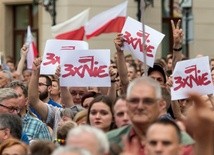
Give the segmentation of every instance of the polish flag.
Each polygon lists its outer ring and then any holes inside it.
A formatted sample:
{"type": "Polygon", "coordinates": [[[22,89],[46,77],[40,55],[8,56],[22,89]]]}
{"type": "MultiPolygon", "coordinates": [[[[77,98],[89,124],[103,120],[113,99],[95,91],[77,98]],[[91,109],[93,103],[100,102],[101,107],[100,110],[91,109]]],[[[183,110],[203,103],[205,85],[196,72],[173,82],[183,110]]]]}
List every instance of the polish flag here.
{"type": "Polygon", "coordinates": [[[83,40],[85,32],[84,27],[85,24],[87,23],[89,15],[89,10],[91,9],[87,9],[72,18],[64,22],[51,27],[52,34],[53,34],[56,39],[73,40],[83,40]]]}
{"type": "Polygon", "coordinates": [[[35,41],[33,35],[32,35],[30,26],[28,26],[27,29],[26,44],[27,45],[28,45],[27,61],[27,67],[28,69],[32,69],[32,66],[34,58],[37,57],[38,53],[38,51],[36,47],[35,41]]]}
{"type": "Polygon", "coordinates": [[[128,1],[126,1],[110,9],[99,14],[95,16],[86,24],[85,28],[86,34],[86,38],[89,39],[92,37],[98,36],[99,35],[103,33],[120,32],[121,32],[122,29],[125,22],[127,9],[128,1]]]}

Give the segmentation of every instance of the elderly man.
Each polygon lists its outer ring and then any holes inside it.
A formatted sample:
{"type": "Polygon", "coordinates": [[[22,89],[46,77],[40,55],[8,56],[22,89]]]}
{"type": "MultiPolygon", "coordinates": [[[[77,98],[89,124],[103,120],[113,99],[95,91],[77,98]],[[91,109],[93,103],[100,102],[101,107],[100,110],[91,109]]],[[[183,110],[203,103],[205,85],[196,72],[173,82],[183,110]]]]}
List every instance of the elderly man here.
{"type": "Polygon", "coordinates": [[[87,149],[91,154],[96,155],[108,155],[109,151],[109,143],[107,138],[104,132],[101,130],[91,126],[82,125],[74,128],[69,131],[66,141],[66,145],[80,148],[87,149]]]}
{"type": "MultiPolygon", "coordinates": [[[[146,135],[147,130],[152,123],[156,121],[159,117],[162,108],[166,108],[162,98],[161,92],[161,88],[159,83],[153,79],[149,77],[141,77],[143,78],[138,78],[131,82],[128,87],[127,92],[127,99],[128,114],[131,121],[131,125],[109,132],[108,135],[109,140],[113,147],[111,149],[111,154],[118,154],[123,147],[122,138],[120,138],[124,135],[127,135],[127,139],[131,144],[136,138],[138,143],[141,147],[141,149],[139,149],[139,155],[144,155],[144,151],[146,135]]],[[[189,142],[182,142],[188,145],[194,143],[191,141],[189,142]]],[[[190,151],[191,153],[191,150],[187,150],[190,151]]],[[[184,153],[186,153],[185,150],[184,153]]]]}

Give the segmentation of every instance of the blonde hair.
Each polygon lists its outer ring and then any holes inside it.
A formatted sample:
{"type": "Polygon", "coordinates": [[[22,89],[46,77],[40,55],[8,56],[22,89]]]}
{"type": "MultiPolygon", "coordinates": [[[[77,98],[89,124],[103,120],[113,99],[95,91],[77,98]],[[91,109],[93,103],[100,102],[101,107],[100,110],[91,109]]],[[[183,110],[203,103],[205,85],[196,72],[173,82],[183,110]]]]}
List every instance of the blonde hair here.
{"type": "Polygon", "coordinates": [[[82,119],[87,117],[88,111],[89,110],[85,109],[81,111],[76,114],[73,120],[77,123],[79,121],[82,119]]]}

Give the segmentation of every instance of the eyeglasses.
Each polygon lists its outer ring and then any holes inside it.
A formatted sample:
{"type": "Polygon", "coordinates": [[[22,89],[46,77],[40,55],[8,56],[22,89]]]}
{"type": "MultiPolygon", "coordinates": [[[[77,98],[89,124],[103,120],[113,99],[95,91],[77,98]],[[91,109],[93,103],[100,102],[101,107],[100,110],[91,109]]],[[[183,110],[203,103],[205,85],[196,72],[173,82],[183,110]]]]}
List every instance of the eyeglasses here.
{"type": "Polygon", "coordinates": [[[46,87],[50,86],[44,83],[38,83],[39,86],[48,86],[46,87]]]}
{"type": "Polygon", "coordinates": [[[81,98],[84,94],[84,92],[80,92],[72,91],[71,94],[73,96],[77,96],[77,93],[81,98]]]}
{"type": "Polygon", "coordinates": [[[13,113],[15,110],[18,114],[20,111],[21,110],[17,107],[10,107],[0,104],[0,106],[4,107],[4,108],[8,109],[9,113],[13,113]]]}
{"type": "Polygon", "coordinates": [[[148,98],[142,98],[134,97],[126,100],[131,104],[136,105],[138,105],[140,102],[146,105],[151,105],[155,103],[155,101],[156,103],[158,99],[148,98]]]}

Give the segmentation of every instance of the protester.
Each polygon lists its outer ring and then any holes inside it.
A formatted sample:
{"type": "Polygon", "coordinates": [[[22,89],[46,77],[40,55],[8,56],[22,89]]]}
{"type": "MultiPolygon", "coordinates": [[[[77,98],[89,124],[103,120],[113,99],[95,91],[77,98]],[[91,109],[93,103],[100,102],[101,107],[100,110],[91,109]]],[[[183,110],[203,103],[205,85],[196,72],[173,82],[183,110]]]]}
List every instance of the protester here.
{"type": "Polygon", "coordinates": [[[154,122],[148,129],[146,135],[145,154],[150,155],[162,154],[163,155],[181,155],[182,153],[181,134],[181,132],[178,126],[175,122],[168,119],[164,119],[154,122]]]}
{"type": "Polygon", "coordinates": [[[160,66],[162,65],[158,63],[155,63],[152,68],[151,66],[148,70],[148,71],[147,75],[152,78],[159,82],[162,87],[164,87],[167,80],[166,73],[163,67],[164,66],[160,66]]]}
{"type": "Polygon", "coordinates": [[[81,101],[81,106],[87,109],[88,109],[89,106],[92,100],[98,95],[100,94],[93,91],[91,91],[86,93],[82,96],[81,101]]]}
{"type": "Polygon", "coordinates": [[[60,114],[61,118],[59,122],[58,123],[58,127],[59,127],[66,123],[67,122],[73,121],[73,119],[77,112],[78,114],[78,111],[75,111],[70,108],[65,108],[61,110],[60,114]]]}
{"type": "Polygon", "coordinates": [[[36,140],[32,142],[31,141],[30,149],[31,155],[51,155],[54,150],[55,150],[56,146],[53,142],[41,140],[36,140]]]}
{"type": "Polygon", "coordinates": [[[8,139],[4,141],[0,146],[0,154],[3,155],[26,155],[30,154],[30,152],[28,146],[24,143],[16,139],[8,139]]]}
{"type": "Polygon", "coordinates": [[[108,155],[109,151],[109,143],[105,133],[101,130],[97,128],[91,126],[81,125],[70,130],[66,140],[66,146],[71,146],[86,149],[92,154],[95,155],[108,155]]]}
{"type": "Polygon", "coordinates": [[[21,118],[17,115],[15,115],[7,113],[2,113],[4,114],[0,114],[0,133],[1,131],[0,138],[0,143],[1,143],[7,139],[12,138],[14,138],[20,140],[22,136],[22,122],[21,118]]]}
{"type": "MultiPolygon", "coordinates": [[[[18,115],[20,111],[20,108],[18,106],[18,99],[17,101],[18,96],[15,91],[11,88],[2,88],[4,89],[0,89],[0,114],[5,114],[3,113],[18,115]]],[[[21,140],[28,144],[29,144],[29,140],[25,132],[22,132],[22,135],[21,140]]],[[[19,125],[16,126],[19,128],[19,125]]]]}
{"type": "MultiPolygon", "coordinates": [[[[30,104],[41,117],[42,120],[48,124],[52,128],[54,133],[53,138],[55,138],[58,124],[61,118],[60,113],[61,115],[61,110],[63,110],[63,109],[59,107],[55,107],[49,104],[48,104],[41,100],[40,99],[38,92],[38,87],[39,83],[43,83],[39,85],[41,86],[39,87],[45,87],[40,89],[47,89],[47,87],[46,85],[48,84],[45,77],[39,78],[40,68],[41,62],[41,58],[38,58],[34,60],[33,65],[33,69],[31,79],[29,84],[28,95],[29,102],[30,104]],[[43,80],[45,81],[41,81],[41,80],[43,80]],[[40,79],[40,82],[39,80],[40,79]]],[[[66,104],[71,104],[64,107],[72,107],[73,105],[73,101],[71,101],[67,100],[66,104]]],[[[50,80],[49,85],[51,84],[51,81],[50,80]]],[[[61,89],[61,90],[63,94],[63,89],[61,89]]],[[[66,87],[65,89],[67,89],[66,87]]]]}
{"type": "Polygon", "coordinates": [[[87,150],[82,148],[67,146],[63,147],[60,147],[55,150],[52,154],[53,155],[93,155],[87,150]]]}
{"type": "Polygon", "coordinates": [[[131,81],[137,77],[137,69],[135,64],[133,62],[131,65],[130,63],[130,67],[129,65],[127,69],[128,71],[128,77],[129,81],[131,81]]]}
{"type": "Polygon", "coordinates": [[[60,89],[59,81],[55,79],[52,80],[52,85],[50,93],[50,98],[55,102],[59,104],[61,104],[61,99],[60,92],[61,94],[60,89]]]}
{"type": "Polygon", "coordinates": [[[123,97],[119,97],[116,101],[114,105],[114,115],[115,123],[118,128],[130,124],[130,120],[128,114],[128,110],[127,108],[125,96],[121,96],[123,97]]]}
{"type": "Polygon", "coordinates": [[[23,76],[23,82],[27,85],[28,85],[32,74],[32,70],[28,69],[23,70],[23,74],[22,72],[23,76]]]}
{"type": "Polygon", "coordinates": [[[69,131],[73,128],[77,126],[77,124],[75,122],[71,121],[67,121],[65,122],[59,126],[58,125],[57,132],[57,139],[54,140],[54,142],[59,144],[60,145],[65,145],[66,141],[65,141],[69,131]]]}
{"type": "Polygon", "coordinates": [[[1,72],[0,70],[0,88],[5,88],[13,79],[11,72],[6,70],[2,70],[1,72]]]}
{"type": "Polygon", "coordinates": [[[110,98],[108,96],[100,95],[93,99],[88,109],[87,123],[92,126],[96,127],[104,131],[105,132],[107,132],[115,128],[114,120],[114,116],[113,111],[112,102],[110,98]]]}
{"type": "Polygon", "coordinates": [[[29,110],[28,103],[28,91],[26,86],[23,82],[19,81],[12,81],[8,86],[9,88],[13,88],[17,94],[18,96],[17,100],[18,100],[17,104],[18,104],[20,111],[20,113],[19,113],[22,119],[23,126],[23,130],[27,135],[30,141],[34,139],[49,140],[51,141],[51,135],[49,132],[47,125],[45,124],[40,120],[36,118],[35,117],[29,110]]]}
{"type": "MultiPolygon", "coordinates": [[[[135,136],[136,139],[137,137],[137,142],[142,149],[138,150],[138,154],[144,155],[145,139],[147,130],[152,123],[156,121],[159,117],[161,109],[164,107],[163,101],[161,93],[161,88],[159,83],[149,77],[144,77],[136,79],[130,83],[128,88],[127,91],[127,101],[128,113],[131,121],[131,125],[125,126],[125,127],[114,130],[108,133],[108,137],[112,147],[111,150],[111,154],[117,154],[122,150],[123,146],[122,139],[122,135],[127,135],[128,142],[132,142],[135,136]]],[[[189,149],[189,145],[193,144],[194,143],[190,141],[188,144],[186,141],[182,141],[182,145],[184,142],[187,147],[188,148],[184,147],[184,153],[187,153],[186,150],[190,152],[193,150],[189,149]]],[[[186,135],[182,136],[186,137],[186,135]]]]}
{"type": "Polygon", "coordinates": [[[82,125],[87,124],[87,120],[88,110],[87,109],[83,109],[83,110],[77,113],[74,118],[73,121],[75,121],[78,125],[82,125]]]}

